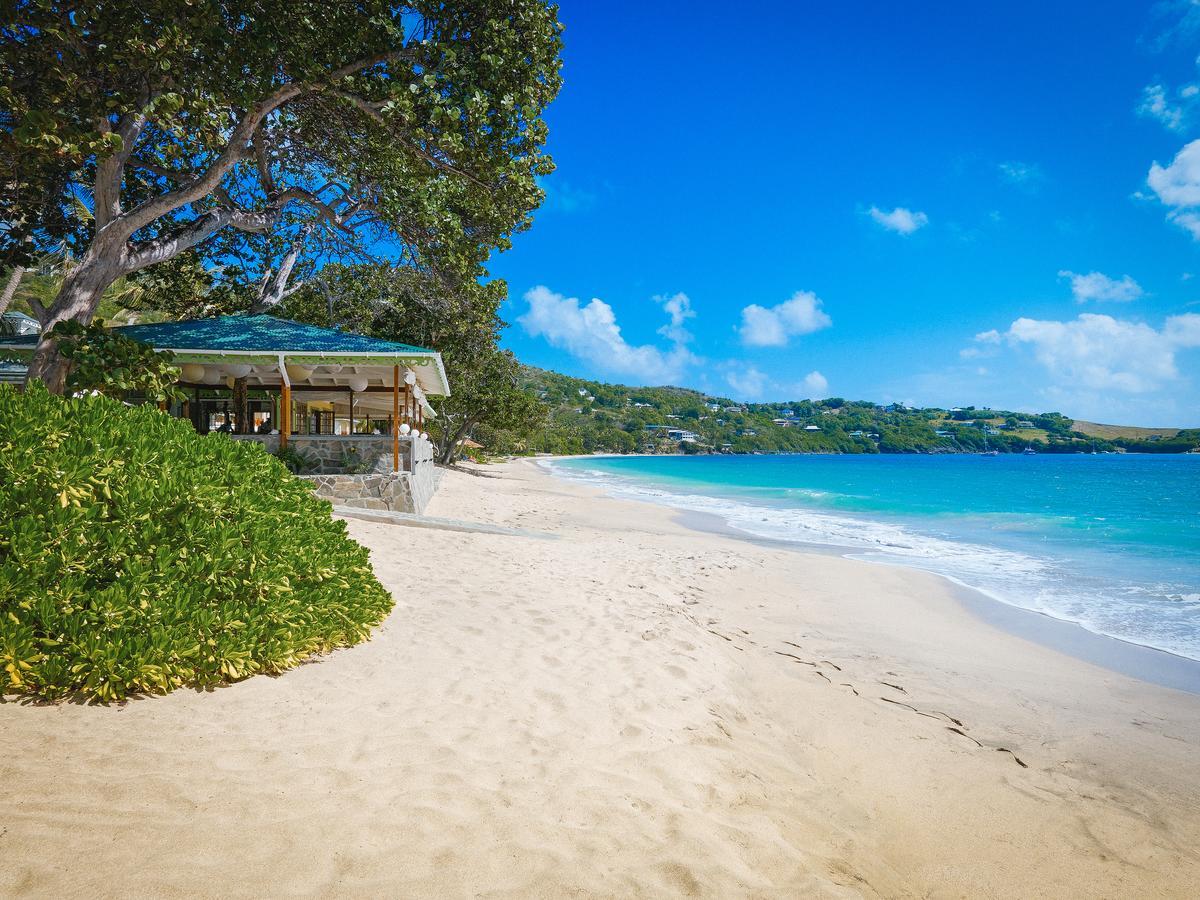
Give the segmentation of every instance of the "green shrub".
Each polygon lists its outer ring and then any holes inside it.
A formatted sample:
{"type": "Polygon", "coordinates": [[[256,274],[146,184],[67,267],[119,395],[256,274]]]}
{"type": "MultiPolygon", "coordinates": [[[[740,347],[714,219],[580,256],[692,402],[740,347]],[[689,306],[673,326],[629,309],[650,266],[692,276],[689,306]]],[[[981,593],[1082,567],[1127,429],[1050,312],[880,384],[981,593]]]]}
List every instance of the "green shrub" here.
{"type": "Polygon", "coordinates": [[[286,446],[280,447],[271,454],[276,458],[293,474],[303,474],[309,472],[317,466],[317,459],[312,455],[299,450],[290,444],[286,446]]]}
{"type": "Polygon", "coordinates": [[[312,654],[363,641],[389,611],[393,600],[373,576],[366,551],[346,536],[344,523],[330,519],[330,506],[255,443],[195,434],[191,427],[148,406],[132,408],[102,396],[63,400],[35,384],[24,394],[0,385],[0,691],[28,693],[52,699],[73,695],[107,702],[140,693],[164,693],[184,685],[202,687],[293,667],[312,654]]]}
{"type": "Polygon", "coordinates": [[[169,351],[155,351],[152,347],[107,329],[102,320],[98,319],[87,325],[71,320],[60,322],[51,332],[62,355],[72,363],[66,382],[68,392],[95,391],[117,397],[132,391],[140,391],[149,399],[155,401],[182,400],[184,395],[175,385],[180,376],[180,369],[172,365],[174,355],[169,351]]]}
{"type": "Polygon", "coordinates": [[[347,474],[363,474],[372,472],[380,457],[380,453],[363,453],[356,448],[352,447],[340,454],[339,465],[342,471],[347,474]]]}

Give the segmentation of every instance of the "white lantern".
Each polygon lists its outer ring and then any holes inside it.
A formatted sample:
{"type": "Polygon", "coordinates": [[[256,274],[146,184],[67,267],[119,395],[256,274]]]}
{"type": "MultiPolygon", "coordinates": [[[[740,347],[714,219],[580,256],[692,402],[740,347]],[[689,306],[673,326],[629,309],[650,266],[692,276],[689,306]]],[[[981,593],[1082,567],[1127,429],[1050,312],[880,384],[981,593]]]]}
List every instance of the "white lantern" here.
{"type": "Polygon", "coordinates": [[[181,365],[181,381],[192,383],[197,383],[203,380],[205,376],[205,368],[203,365],[191,363],[181,365]]]}
{"type": "Polygon", "coordinates": [[[221,370],[215,366],[206,366],[204,372],[202,380],[204,384],[213,385],[220,383],[222,376],[221,370]]]}
{"type": "Polygon", "coordinates": [[[414,385],[416,382],[416,375],[411,370],[407,370],[404,376],[404,382],[408,385],[414,385]]]}
{"type": "Polygon", "coordinates": [[[331,374],[337,374],[342,370],[343,366],[339,364],[335,364],[333,365],[328,365],[324,366],[325,371],[331,374]]]}
{"type": "Polygon", "coordinates": [[[250,374],[253,367],[250,365],[238,364],[224,366],[226,373],[235,378],[243,378],[250,374]]]}
{"type": "Polygon", "coordinates": [[[411,430],[411,426],[407,423],[402,423],[399,427],[399,431],[401,435],[408,435],[411,430]]]}
{"type": "Polygon", "coordinates": [[[350,390],[357,393],[365,391],[368,386],[369,381],[366,376],[356,376],[348,382],[350,390]]]}
{"type": "Polygon", "coordinates": [[[295,382],[302,382],[307,380],[313,373],[313,369],[310,367],[292,364],[287,364],[285,368],[290,381],[295,382]]]}

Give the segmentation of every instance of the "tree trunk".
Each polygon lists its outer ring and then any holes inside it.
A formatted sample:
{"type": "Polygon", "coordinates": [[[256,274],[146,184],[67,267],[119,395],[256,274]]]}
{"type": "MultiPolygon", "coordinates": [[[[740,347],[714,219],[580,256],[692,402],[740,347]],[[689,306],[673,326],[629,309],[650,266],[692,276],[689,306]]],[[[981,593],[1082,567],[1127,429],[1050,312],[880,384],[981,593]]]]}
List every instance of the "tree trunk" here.
{"type": "Polygon", "coordinates": [[[438,449],[437,461],[445,466],[454,463],[455,455],[459,441],[465,436],[476,423],[472,419],[467,419],[456,429],[452,431],[448,428],[442,434],[442,440],[444,441],[438,449]]]}
{"type": "Polygon", "coordinates": [[[3,315],[8,309],[15,295],[17,289],[25,271],[25,267],[21,266],[14,266],[10,273],[2,293],[0,293],[0,315],[3,315]]]}
{"type": "Polygon", "coordinates": [[[39,316],[42,332],[41,337],[29,366],[26,381],[41,380],[52,393],[60,394],[64,392],[69,363],[59,352],[50,332],[59,322],[74,320],[86,324],[90,323],[103,293],[121,274],[121,259],[96,252],[96,244],[80,263],[68,271],[54,302],[44,316],[39,316]]]}
{"type": "Polygon", "coordinates": [[[249,434],[253,432],[248,416],[247,389],[247,381],[245,377],[235,379],[233,387],[233,403],[237,434],[249,434]]]}

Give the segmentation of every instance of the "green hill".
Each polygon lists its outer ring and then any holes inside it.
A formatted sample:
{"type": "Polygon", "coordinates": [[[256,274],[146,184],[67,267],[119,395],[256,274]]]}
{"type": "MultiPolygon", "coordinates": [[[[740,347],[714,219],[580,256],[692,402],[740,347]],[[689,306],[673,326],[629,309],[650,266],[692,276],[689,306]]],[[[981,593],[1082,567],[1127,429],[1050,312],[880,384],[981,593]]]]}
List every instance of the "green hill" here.
{"type": "Polygon", "coordinates": [[[1088,436],[1110,440],[1119,438],[1137,440],[1145,440],[1154,439],[1158,440],[1175,438],[1179,433],[1181,429],[1173,428],[1152,428],[1103,424],[1090,422],[1082,420],[1074,420],[1073,427],[1078,431],[1088,436]]]}
{"type": "Polygon", "coordinates": [[[634,387],[587,380],[526,366],[522,368],[522,381],[548,408],[547,424],[527,441],[523,448],[533,452],[572,454],[599,452],[630,453],[765,453],[790,452],[859,453],[935,453],[978,452],[986,448],[1019,453],[1030,447],[1039,452],[1141,451],[1180,452],[1200,447],[1200,430],[1183,431],[1170,438],[1116,434],[1112,438],[1080,432],[1074,421],[1056,412],[1033,414],[970,407],[959,409],[918,409],[837,398],[756,404],[678,387],[634,387]]]}

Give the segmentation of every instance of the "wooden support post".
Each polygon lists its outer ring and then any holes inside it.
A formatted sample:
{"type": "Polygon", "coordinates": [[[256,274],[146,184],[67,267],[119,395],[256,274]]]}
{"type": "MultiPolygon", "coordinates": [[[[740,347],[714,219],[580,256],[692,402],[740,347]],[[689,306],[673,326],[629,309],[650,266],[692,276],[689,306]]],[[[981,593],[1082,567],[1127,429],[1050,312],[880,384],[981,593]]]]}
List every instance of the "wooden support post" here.
{"type": "Polygon", "coordinates": [[[394,365],[393,392],[393,472],[399,472],[399,397],[400,369],[399,365],[394,365]]]}

